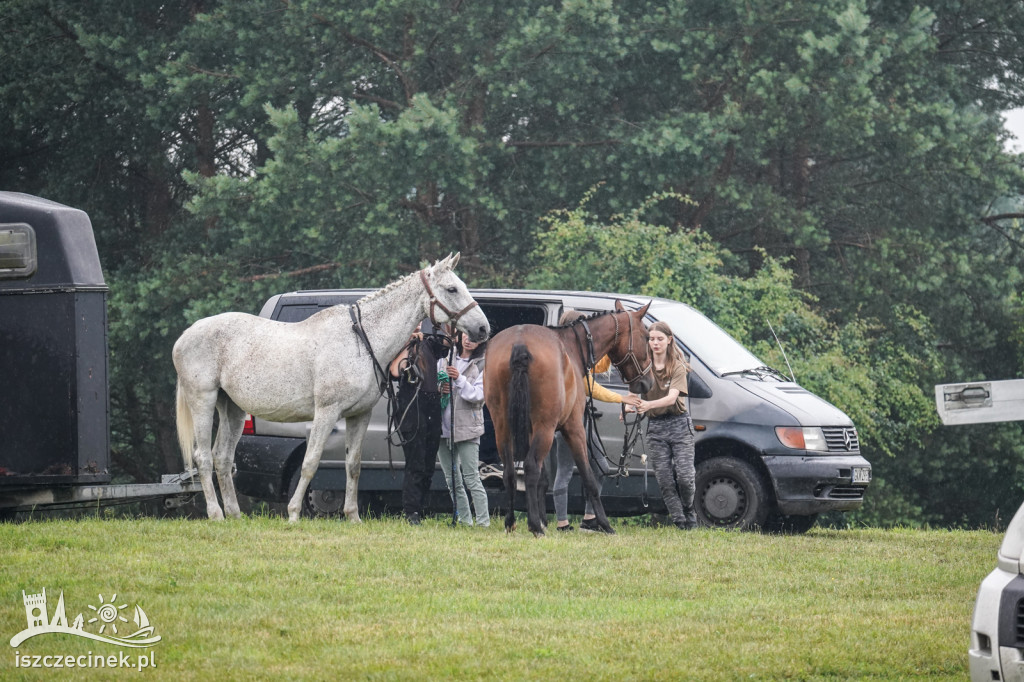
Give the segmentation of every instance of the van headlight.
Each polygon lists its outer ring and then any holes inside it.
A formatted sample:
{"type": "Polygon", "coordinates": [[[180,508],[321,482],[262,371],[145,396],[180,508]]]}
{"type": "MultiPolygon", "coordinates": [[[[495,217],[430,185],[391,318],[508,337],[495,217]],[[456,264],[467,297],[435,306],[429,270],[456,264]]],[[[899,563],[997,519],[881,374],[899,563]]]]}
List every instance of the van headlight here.
{"type": "Polygon", "coordinates": [[[828,451],[828,446],[821,428],[815,427],[778,426],[774,429],[778,438],[783,445],[792,449],[815,451],[828,451]]]}

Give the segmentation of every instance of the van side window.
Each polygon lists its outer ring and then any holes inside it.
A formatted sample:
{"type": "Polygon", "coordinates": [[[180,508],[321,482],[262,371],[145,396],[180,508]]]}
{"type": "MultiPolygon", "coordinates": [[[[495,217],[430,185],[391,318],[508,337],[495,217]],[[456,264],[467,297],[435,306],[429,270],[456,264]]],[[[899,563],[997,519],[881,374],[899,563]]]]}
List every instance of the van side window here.
{"type": "Polygon", "coordinates": [[[296,304],[292,305],[283,305],[275,319],[282,322],[297,322],[302,321],[324,308],[314,304],[296,304]]]}
{"type": "Polygon", "coordinates": [[[522,305],[490,304],[482,303],[480,306],[490,323],[492,336],[509,327],[522,324],[544,325],[546,321],[546,308],[539,305],[522,305]]]}
{"type": "Polygon", "coordinates": [[[33,228],[27,224],[21,223],[0,224],[0,279],[16,279],[29,277],[35,273],[38,262],[37,258],[35,234],[33,228]]]}

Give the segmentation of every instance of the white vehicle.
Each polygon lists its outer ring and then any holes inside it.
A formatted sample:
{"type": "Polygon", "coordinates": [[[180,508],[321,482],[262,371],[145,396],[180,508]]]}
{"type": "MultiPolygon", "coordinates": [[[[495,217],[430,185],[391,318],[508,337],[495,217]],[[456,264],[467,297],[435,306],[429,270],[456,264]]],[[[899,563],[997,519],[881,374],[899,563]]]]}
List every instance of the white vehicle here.
{"type": "MultiPolygon", "coordinates": [[[[997,566],[982,582],[977,595],[972,621],[971,640],[968,653],[970,675],[972,682],[1011,681],[1024,682],[1024,556],[1024,504],[1012,518],[997,556],[997,566]]],[[[944,425],[954,425],[1024,420],[1024,380],[1011,380],[935,385],[936,408],[944,425]]]]}
{"type": "Polygon", "coordinates": [[[997,555],[997,566],[983,581],[978,592],[973,616],[969,660],[970,677],[973,682],[1010,681],[1024,681],[1024,588],[1024,505],[1021,505],[1012,519],[997,555]]]}

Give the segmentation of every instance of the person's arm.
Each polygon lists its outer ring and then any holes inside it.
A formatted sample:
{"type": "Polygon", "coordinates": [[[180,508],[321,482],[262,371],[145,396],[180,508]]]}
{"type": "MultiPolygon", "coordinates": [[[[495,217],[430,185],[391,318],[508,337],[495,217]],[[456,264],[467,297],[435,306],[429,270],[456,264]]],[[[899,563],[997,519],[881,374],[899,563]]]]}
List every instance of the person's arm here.
{"type": "Polygon", "coordinates": [[[642,399],[639,401],[638,412],[643,413],[651,409],[655,409],[659,408],[672,406],[676,401],[680,393],[678,389],[673,387],[669,389],[667,394],[661,398],[651,401],[647,401],[642,399]]]}
{"type": "Polygon", "coordinates": [[[596,400],[609,403],[619,403],[623,402],[623,397],[619,394],[606,388],[594,380],[593,376],[588,376],[586,384],[587,392],[590,395],[596,400]]]}
{"type": "Polygon", "coordinates": [[[466,379],[465,374],[459,374],[458,378],[453,381],[459,390],[459,395],[464,401],[475,403],[482,402],[484,397],[483,386],[483,374],[481,370],[477,375],[475,379],[471,382],[466,379]]]}
{"type": "Polygon", "coordinates": [[[416,337],[414,333],[412,339],[404,345],[402,349],[396,357],[392,361],[389,366],[389,372],[392,378],[399,378],[402,368],[403,362],[408,357],[413,341],[416,337]]]}

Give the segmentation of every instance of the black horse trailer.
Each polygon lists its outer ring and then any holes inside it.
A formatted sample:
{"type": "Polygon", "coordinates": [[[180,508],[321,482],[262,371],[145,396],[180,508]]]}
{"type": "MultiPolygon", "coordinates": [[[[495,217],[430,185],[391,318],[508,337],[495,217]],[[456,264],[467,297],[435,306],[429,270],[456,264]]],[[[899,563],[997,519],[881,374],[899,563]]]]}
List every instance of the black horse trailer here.
{"type": "Polygon", "coordinates": [[[49,504],[129,499],[193,492],[192,483],[183,483],[180,475],[167,477],[161,484],[110,485],[109,411],[106,287],[91,224],[85,212],[27,194],[0,192],[0,511],[22,510],[49,504]]]}

